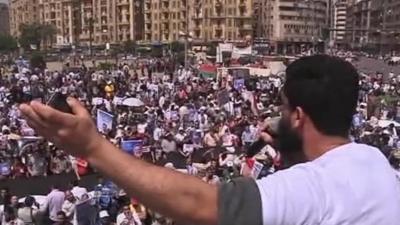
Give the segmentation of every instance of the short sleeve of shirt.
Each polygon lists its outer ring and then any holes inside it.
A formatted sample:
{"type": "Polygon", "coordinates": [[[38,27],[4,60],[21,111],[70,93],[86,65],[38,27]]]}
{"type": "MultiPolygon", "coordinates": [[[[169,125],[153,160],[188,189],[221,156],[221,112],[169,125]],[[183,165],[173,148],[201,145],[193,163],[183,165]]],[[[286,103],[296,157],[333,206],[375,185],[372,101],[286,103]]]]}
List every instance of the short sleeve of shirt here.
{"type": "Polygon", "coordinates": [[[324,207],[324,199],[320,196],[324,196],[324,194],[320,192],[319,184],[311,179],[309,177],[302,167],[298,168],[278,172],[256,182],[260,193],[262,205],[262,216],[263,224],[270,225],[304,224],[305,225],[320,224],[321,220],[321,211],[324,207]]]}
{"type": "Polygon", "coordinates": [[[262,225],[262,210],[260,194],[255,181],[249,178],[240,178],[234,180],[231,182],[222,184],[219,188],[218,199],[218,225],[262,225]]]}

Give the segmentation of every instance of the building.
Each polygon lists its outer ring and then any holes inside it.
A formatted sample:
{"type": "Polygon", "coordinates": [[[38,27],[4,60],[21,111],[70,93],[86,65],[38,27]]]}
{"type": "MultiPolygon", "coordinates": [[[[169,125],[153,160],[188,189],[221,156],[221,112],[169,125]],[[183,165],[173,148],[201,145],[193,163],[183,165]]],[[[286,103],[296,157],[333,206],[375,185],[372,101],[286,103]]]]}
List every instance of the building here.
{"type": "Polygon", "coordinates": [[[350,44],[352,48],[360,48],[370,43],[369,37],[370,39],[370,35],[371,7],[371,0],[353,0],[349,4],[347,11],[346,26],[348,30],[346,33],[346,40],[350,44]]]}
{"type": "Polygon", "coordinates": [[[346,47],[347,43],[345,39],[347,25],[346,27],[347,18],[347,14],[348,0],[338,0],[333,4],[332,23],[332,28],[334,29],[332,32],[332,39],[335,46],[340,48],[341,47],[346,47]]]}
{"type": "Polygon", "coordinates": [[[5,34],[9,34],[10,32],[9,15],[9,8],[7,4],[5,3],[0,3],[0,35],[5,34]]]}
{"type": "Polygon", "coordinates": [[[316,50],[323,51],[324,45],[324,39],[323,30],[328,28],[329,14],[328,0],[287,0],[283,1],[267,0],[262,0],[261,6],[264,10],[261,14],[261,23],[263,26],[260,32],[258,32],[260,36],[268,39],[274,52],[282,54],[292,54],[299,53],[308,49],[318,51],[316,50]]]}
{"type": "Polygon", "coordinates": [[[9,4],[10,4],[9,8],[10,16],[9,14],[10,28],[10,32],[12,36],[18,37],[20,34],[20,28],[21,24],[27,24],[36,22],[40,22],[40,17],[39,8],[38,3],[39,5],[39,0],[10,0],[9,4]]]}
{"type": "Polygon", "coordinates": [[[192,0],[192,7],[190,12],[191,16],[190,21],[190,30],[192,33],[193,39],[196,40],[205,42],[210,41],[221,41],[225,40],[232,41],[240,41],[254,36],[254,14],[258,12],[254,8],[254,3],[259,10],[259,0],[236,0],[238,1],[228,0],[224,1],[220,0],[200,1],[202,0],[192,0]]]}
{"type": "Polygon", "coordinates": [[[400,1],[384,0],[354,0],[349,5],[347,12],[347,29],[350,31],[346,33],[346,41],[351,44],[351,48],[363,49],[375,53],[385,54],[394,50],[399,51],[400,49],[399,39],[400,33],[400,1]]]}
{"type": "Polygon", "coordinates": [[[188,0],[144,0],[144,41],[148,42],[152,42],[167,43],[173,41],[179,40],[181,34],[186,33],[188,28],[187,26],[188,22],[188,0]]]}
{"type": "Polygon", "coordinates": [[[371,0],[370,25],[370,29],[368,47],[378,49],[380,54],[385,54],[394,51],[400,50],[399,38],[400,34],[400,1],[386,0],[371,0]]]}
{"type": "Polygon", "coordinates": [[[19,24],[36,22],[44,24],[52,24],[56,29],[57,33],[55,38],[49,44],[60,46],[81,45],[85,46],[92,45],[116,44],[131,40],[139,40],[143,39],[143,3],[139,0],[11,0],[11,9],[12,33],[15,37],[19,35],[19,24]]]}
{"type": "Polygon", "coordinates": [[[186,34],[190,34],[190,37],[196,42],[220,41],[227,40],[241,40],[248,36],[253,36],[253,0],[239,0],[235,1],[231,0],[224,1],[220,0],[211,0],[207,1],[195,0],[144,0],[144,31],[145,35],[144,40],[148,42],[157,42],[166,43],[184,38],[186,34]]]}

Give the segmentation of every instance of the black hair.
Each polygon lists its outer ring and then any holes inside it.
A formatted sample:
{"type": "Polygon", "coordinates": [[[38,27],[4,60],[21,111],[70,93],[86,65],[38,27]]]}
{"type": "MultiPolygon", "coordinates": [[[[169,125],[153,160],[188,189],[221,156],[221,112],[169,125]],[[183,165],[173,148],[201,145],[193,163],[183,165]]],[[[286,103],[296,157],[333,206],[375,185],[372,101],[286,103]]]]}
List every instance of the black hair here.
{"type": "Polygon", "coordinates": [[[35,202],[35,198],[31,196],[27,196],[25,199],[24,204],[26,207],[32,207],[32,206],[35,202]]]}
{"type": "Polygon", "coordinates": [[[71,184],[73,187],[79,186],[79,180],[76,179],[72,181],[71,184]]]}
{"type": "Polygon", "coordinates": [[[297,107],[302,108],[306,114],[310,117],[318,131],[325,135],[347,137],[351,126],[352,118],[356,111],[359,88],[359,76],[356,69],[349,63],[339,58],[326,55],[316,55],[302,58],[292,63],[286,70],[286,80],[284,85],[283,92],[287,99],[290,109],[293,110],[297,107]]]}

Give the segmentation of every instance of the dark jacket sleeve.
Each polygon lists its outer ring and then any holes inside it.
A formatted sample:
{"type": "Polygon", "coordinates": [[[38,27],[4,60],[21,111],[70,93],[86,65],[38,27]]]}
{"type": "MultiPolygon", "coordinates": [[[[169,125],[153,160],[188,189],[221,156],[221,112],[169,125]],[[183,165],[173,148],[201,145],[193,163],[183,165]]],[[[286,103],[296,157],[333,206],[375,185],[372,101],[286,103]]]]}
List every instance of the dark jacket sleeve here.
{"type": "Polygon", "coordinates": [[[262,225],[262,205],[261,200],[260,193],[255,180],[248,178],[240,178],[236,179],[229,183],[225,183],[220,186],[218,191],[218,225],[262,225]]]}

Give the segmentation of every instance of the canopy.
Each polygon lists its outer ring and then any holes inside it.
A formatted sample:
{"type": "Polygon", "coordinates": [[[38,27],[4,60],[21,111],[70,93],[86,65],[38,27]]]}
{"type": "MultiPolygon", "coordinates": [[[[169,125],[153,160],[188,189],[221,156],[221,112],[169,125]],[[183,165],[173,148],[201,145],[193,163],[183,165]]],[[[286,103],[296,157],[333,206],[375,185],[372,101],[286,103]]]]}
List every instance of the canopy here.
{"type": "Polygon", "coordinates": [[[122,102],[122,106],[123,105],[131,107],[137,107],[144,106],[144,104],[140,99],[134,98],[126,98],[128,99],[124,99],[122,102]]]}

